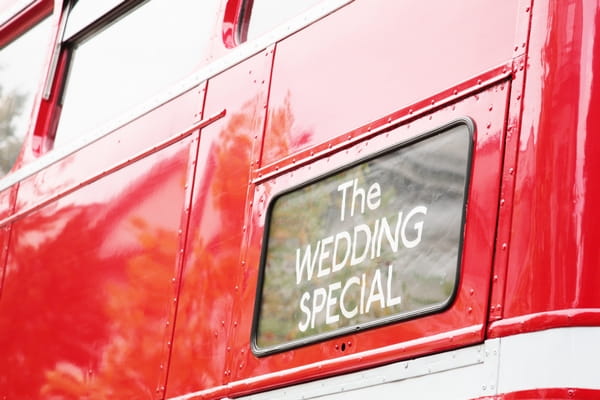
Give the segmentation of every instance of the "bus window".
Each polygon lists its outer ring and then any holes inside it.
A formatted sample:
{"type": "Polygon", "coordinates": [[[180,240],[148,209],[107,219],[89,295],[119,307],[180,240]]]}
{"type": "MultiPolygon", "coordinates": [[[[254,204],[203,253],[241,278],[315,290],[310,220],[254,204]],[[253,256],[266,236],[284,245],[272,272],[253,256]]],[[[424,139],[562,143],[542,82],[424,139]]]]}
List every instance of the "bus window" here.
{"type": "Polygon", "coordinates": [[[13,165],[18,155],[30,122],[29,116],[33,105],[34,98],[40,82],[43,64],[46,56],[47,39],[49,36],[50,20],[47,18],[8,44],[0,50],[0,177],[5,176],[13,165]]]}
{"type": "Polygon", "coordinates": [[[257,355],[265,355],[325,339],[442,310],[451,304],[457,288],[471,147],[471,127],[461,123],[421,141],[390,150],[276,196],[270,205],[261,264],[261,280],[253,329],[253,349],[257,355]]]}
{"type": "Polygon", "coordinates": [[[242,8],[243,12],[242,20],[246,21],[240,28],[240,35],[241,41],[250,40],[255,38],[271,30],[281,24],[306,11],[323,0],[282,1],[280,0],[245,0],[242,8]]]}
{"type": "MultiPolygon", "coordinates": [[[[62,98],[62,109],[55,137],[55,147],[61,146],[120,116],[133,107],[137,106],[189,75],[205,61],[210,44],[211,34],[215,27],[220,0],[209,0],[203,1],[187,0],[174,3],[168,0],[151,0],[143,3],[112,23],[105,25],[90,35],[78,33],[73,40],[67,41],[66,45],[73,47],[69,70],[62,98]]],[[[68,34],[79,29],[70,27],[69,24],[81,24],[81,18],[74,18],[67,22],[65,30],[68,34]]],[[[77,4],[86,5],[91,0],[82,0],[73,7],[73,13],[86,15],[78,9],[77,4]]]]}

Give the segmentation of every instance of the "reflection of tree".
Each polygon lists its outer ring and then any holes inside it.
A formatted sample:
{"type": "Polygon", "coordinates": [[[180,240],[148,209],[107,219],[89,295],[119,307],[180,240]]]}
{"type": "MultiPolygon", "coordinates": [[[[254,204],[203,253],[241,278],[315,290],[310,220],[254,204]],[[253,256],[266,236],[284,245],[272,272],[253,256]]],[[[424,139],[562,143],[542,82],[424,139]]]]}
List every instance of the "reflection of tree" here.
{"type": "MultiPolygon", "coordinates": [[[[460,241],[461,220],[468,156],[468,133],[464,126],[386,154],[280,197],[275,204],[270,223],[267,270],[264,279],[259,344],[266,347],[340,328],[368,322],[388,316],[405,314],[440,304],[449,299],[454,288],[460,241]],[[355,266],[346,264],[340,271],[317,277],[317,267],[322,254],[317,252],[317,243],[327,237],[331,239],[324,265],[328,270],[334,256],[333,235],[342,231],[352,238],[354,228],[360,224],[368,229],[370,238],[376,235],[377,225],[383,218],[394,227],[400,220],[410,236],[413,225],[405,223],[409,211],[420,204],[427,207],[423,236],[416,248],[404,248],[401,243],[395,252],[383,239],[378,246],[381,252],[374,256],[375,240],[368,242],[364,233],[344,249],[352,249],[352,254],[371,254],[355,266]],[[299,300],[304,293],[311,296],[308,305],[315,299],[314,290],[327,288],[329,284],[338,281],[342,286],[351,278],[357,279],[362,276],[363,289],[359,290],[354,287],[346,298],[349,309],[353,309],[361,298],[365,300],[374,287],[384,295],[388,287],[393,297],[400,296],[403,300],[391,307],[375,302],[373,307],[348,319],[343,318],[325,325],[325,313],[318,314],[314,329],[309,328],[302,332],[296,326],[304,317],[299,310],[299,300]],[[346,219],[342,222],[339,215],[341,196],[338,192],[338,184],[355,180],[358,188],[366,188],[376,182],[381,186],[381,206],[373,210],[357,208],[354,216],[348,217],[350,200],[346,202],[346,219]],[[310,281],[305,273],[300,283],[296,284],[297,250],[303,259],[309,245],[311,252],[307,262],[316,265],[310,281]],[[380,286],[370,286],[376,273],[380,274],[380,286]],[[389,274],[391,264],[393,273],[389,274]]],[[[337,303],[332,303],[333,314],[337,314],[337,303]]]]}
{"type": "Polygon", "coordinates": [[[281,107],[270,109],[269,116],[268,129],[264,139],[264,148],[263,161],[267,163],[289,155],[292,152],[301,149],[311,141],[313,133],[309,128],[298,132],[294,132],[295,119],[291,107],[291,95],[288,91],[281,107]]]}
{"type": "Polygon", "coordinates": [[[224,343],[228,340],[225,322],[232,310],[235,282],[242,244],[245,209],[253,141],[256,130],[256,115],[259,102],[253,99],[242,105],[239,111],[228,115],[226,124],[216,135],[206,134],[204,145],[208,148],[206,160],[201,160],[202,169],[197,179],[198,186],[195,192],[194,207],[191,222],[190,240],[178,306],[173,355],[168,382],[168,396],[176,395],[221,384],[227,355],[224,343]]]}
{"type": "MultiPolygon", "coordinates": [[[[147,398],[156,396],[155,387],[162,384],[160,368],[168,366],[164,345],[168,339],[166,324],[172,305],[172,280],[179,240],[176,230],[157,227],[137,212],[137,205],[148,198],[155,204],[161,204],[165,179],[177,179],[182,189],[181,175],[171,171],[185,171],[187,151],[179,152],[168,175],[162,176],[163,166],[154,164],[126,190],[116,193],[110,203],[102,203],[63,205],[79,196],[80,191],[14,222],[9,259],[0,305],[0,346],[3,362],[0,366],[0,392],[8,398],[53,398],[68,399],[147,398]],[[125,235],[133,244],[103,254],[102,247],[117,240],[114,235],[125,235]]],[[[221,321],[231,315],[242,240],[253,140],[258,124],[259,101],[254,100],[245,104],[239,113],[229,115],[228,121],[211,145],[204,173],[198,180],[190,224],[192,228],[179,300],[169,387],[179,394],[222,383],[227,354],[223,347],[230,333],[223,329],[221,321]]],[[[101,181],[81,190],[98,191],[101,181]]],[[[170,204],[177,214],[182,203],[170,204]]],[[[282,134],[289,132],[286,126],[280,126],[282,134]]]]}
{"type": "Polygon", "coordinates": [[[21,113],[26,97],[15,92],[4,94],[1,86],[0,89],[0,177],[6,175],[16,160],[21,144],[22,140],[18,137],[13,124],[14,119],[21,113]]]}
{"type": "Polygon", "coordinates": [[[85,369],[68,363],[58,363],[54,369],[46,373],[46,380],[41,392],[47,396],[59,396],[76,399],[83,396],[90,399],[109,399],[117,393],[120,398],[143,398],[153,396],[149,389],[158,383],[149,378],[155,376],[164,355],[162,344],[164,333],[165,317],[168,307],[164,294],[170,290],[171,269],[163,267],[171,265],[177,248],[177,237],[171,232],[161,229],[154,229],[141,219],[135,219],[131,222],[142,250],[128,258],[124,271],[125,279],[107,282],[103,289],[106,291],[105,300],[101,305],[107,324],[101,328],[106,330],[109,339],[102,348],[93,379],[88,379],[85,369]]]}
{"type": "Polygon", "coordinates": [[[107,337],[106,327],[97,316],[102,310],[99,283],[102,270],[82,268],[84,264],[91,265],[99,263],[97,255],[87,255],[86,263],[75,262],[77,255],[66,251],[65,243],[71,244],[73,249],[81,248],[95,236],[103,233],[97,229],[80,230],[97,209],[96,205],[85,209],[65,208],[49,218],[41,213],[29,216],[15,225],[15,239],[11,247],[14,261],[8,263],[0,305],[0,345],[3,362],[0,366],[0,391],[8,398],[38,399],[40,389],[45,379],[42,371],[57,368],[72,370],[71,365],[94,367],[92,362],[93,343],[107,337]],[[27,237],[18,237],[19,233],[27,232],[29,236],[51,236],[55,226],[64,226],[52,239],[36,244],[26,242],[27,237]],[[62,267],[52,269],[52,265],[62,267]],[[85,342],[89,346],[80,346],[85,342]]]}
{"type": "Polygon", "coordinates": [[[141,168],[143,175],[137,180],[134,172],[128,175],[133,182],[127,190],[120,191],[110,203],[77,204],[76,199],[85,198],[102,187],[95,184],[14,223],[8,264],[0,305],[0,345],[4,362],[0,366],[0,392],[10,398],[54,398],[67,399],[148,398],[153,396],[161,375],[160,367],[165,361],[166,328],[173,292],[172,279],[178,245],[177,227],[180,211],[176,206],[166,219],[169,230],[153,224],[145,203],[151,201],[154,207],[171,200],[172,196],[163,197],[177,188],[173,198],[180,200],[183,192],[182,177],[187,160],[183,150],[177,159],[168,159],[168,164],[154,164],[152,168],[141,168]],[[63,205],[65,201],[76,201],[72,205],[63,205]]]}

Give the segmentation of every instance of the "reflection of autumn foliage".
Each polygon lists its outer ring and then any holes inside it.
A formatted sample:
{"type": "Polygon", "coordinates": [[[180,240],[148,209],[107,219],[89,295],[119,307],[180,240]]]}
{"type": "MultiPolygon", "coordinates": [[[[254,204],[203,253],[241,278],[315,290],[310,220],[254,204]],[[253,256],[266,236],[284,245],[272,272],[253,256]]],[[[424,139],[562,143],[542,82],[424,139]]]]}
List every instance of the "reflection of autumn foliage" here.
{"type": "Polygon", "coordinates": [[[291,95],[288,91],[281,108],[272,108],[270,111],[267,131],[265,137],[263,162],[268,163],[290,154],[290,151],[294,151],[303,148],[311,139],[313,133],[309,130],[303,130],[299,132],[295,132],[293,128],[295,120],[291,107],[291,95]]]}
{"type": "Polygon", "coordinates": [[[156,168],[145,168],[140,160],[141,180],[131,173],[125,190],[117,190],[118,177],[104,182],[118,193],[118,199],[110,203],[77,204],[104,187],[99,184],[91,186],[16,222],[13,229],[8,269],[0,303],[0,346],[5,362],[0,367],[0,393],[8,398],[30,399],[45,398],[75,399],[144,398],[154,397],[166,364],[167,323],[174,290],[172,282],[178,245],[177,227],[181,209],[160,210],[164,214],[155,221],[150,213],[162,204],[172,204],[173,200],[180,200],[184,189],[180,179],[187,160],[183,158],[163,158],[167,163],[152,164],[156,168]]]}
{"type": "Polygon", "coordinates": [[[46,383],[42,388],[42,394],[71,398],[108,399],[117,394],[122,398],[146,398],[154,395],[148,390],[159,383],[148,379],[155,376],[164,356],[162,344],[164,338],[165,316],[168,311],[168,305],[165,301],[164,293],[170,290],[171,271],[164,265],[170,265],[177,248],[176,236],[171,232],[160,229],[153,229],[141,219],[135,219],[131,221],[136,233],[136,237],[142,247],[142,251],[129,257],[125,268],[123,281],[108,281],[105,287],[106,301],[103,305],[107,323],[106,327],[110,338],[102,349],[97,369],[93,377],[86,378],[84,370],[80,370],[69,364],[58,364],[55,369],[46,373],[46,383]]]}
{"type": "MultiPolygon", "coordinates": [[[[3,362],[0,366],[0,394],[10,398],[28,399],[47,398],[65,399],[154,398],[163,395],[155,390],[164,384],[164,369],[169,367],[167,343],[172,325],[167,326],[175,292],[173,282],[180,239],[176,231],[183,202],[160,199],[173,189],[164,182],[178,181],[183,195],[181,176],[187,165],[187,149],[162,166],[149,159],[140,177],[131,176],[131,185],[116,190],[112,202],[79,205],[77,201],[104,187],[94,184],[15,222],[0,307],[0,346],[3,362]],[[164,225],[153,224],[152,217],[140,204],[149,201],[156,213],[164,203],[173,207],[164,225]]],[[[215,136],[205,135],[200,145],[207,149],[206,158],[199,160],[181,288],[168,381],[169,390],[178,394],[222,384],[229,357],[226,350],[233,332],[231,317],[240,275],[240,266],[252,152],[257,150],[254,137],[262,128],[261,103],[254,99],[242,105],[240,112],[231,114],[215,136]]],[[[287,132],[292,117],[283,112],[279,129],[282,135],[287,132]]],[[[288,139],[281,138],[281,146],[287,146],[288,139]]],[[[172,198],[182,201],[179,192],[172,198]]]]}
{"type": "Polygon", "coordinates": [[[240,112],[229,115],[226,124],[213,136],[204,132],[205,141],[200,143],[207,148],[207,160],[200,160],[189,233],[188,253],[182,279],[182,286],[177,313],[173,352],[168,382],[168,396],[176,395],[221,384],[227,356],[226,347],[229,326],[234,297],[234,287],[238,269],[243,235],[244,215],[255,126],[256,100],[244,103],[240,112]]]}
{"type": "MultiPolygon", "coordinates": [[[[0,307],[0,345],[3,361],[0,365],[0,392],[9,398],[33,399],[39,397],[39,390],[45,378],[43,371],[57,368],[70,369],[62,360],[69,360],[67,365],[94,367],[93,356],[95,342],[104,340],[108,334],[106,326],[97,316],[102,310],[99,282],[103,270],[86,268],[71,251],[102,235],[102,231],[93,227],[85,231],[79,229],[97,209],[94,205],[86,209],[77,210],[66,208],[56,213],[50,219],[40,213],[31,216],[16,224],[7,273],[5,278],[0,307]],[[35,236],[50,238],[38,244],[34,243],[35,236]],[[62,268],[48,268],[49,265],[60,265],[62,268]],[[17,236],[22,232],[30,233],[22,237],[17,236]],[[62,225],[62,229],[55,233],[56,227],[62,225]],[[18,266],[13,260],[19,260],[18,266]]],[[[88,255],[87,265],[99,263],[97,255],[88,255]]]]}
{"type": "MultiPolygon", "coordinates": [[[[259,99],[253,99],[242,104],[238,112],[230,114],[224,125],[213,135],[203,131],[204,145],[208,159],[199,161],[200,170],[197,177],[190,228],[188,252],[177,314],[173,353],[169,373],[167,397],[184,394],[222,384],[227,380],[228,356],[233,356],[227,349],[240,328],[232,318],[233,308],[249,278],[244,272],[248,271],[241,262],[243,245],[249,179],[253,161],[253,139],[262,128],[263,119],[258,116],[263,112],[259,99]]],[[[280,151],[288,148],[289,134],[292,118],[288,102],[286,109],[272,111],[275,120],[272,124],[280,151]]],[[[245,330],[238,332],[249,342],[249,332],[245,330]]],[[[259,247],[247,249],[256,257],[259,247]]],[[[253,306],[251,301],[244,308],[253,306]]]]}

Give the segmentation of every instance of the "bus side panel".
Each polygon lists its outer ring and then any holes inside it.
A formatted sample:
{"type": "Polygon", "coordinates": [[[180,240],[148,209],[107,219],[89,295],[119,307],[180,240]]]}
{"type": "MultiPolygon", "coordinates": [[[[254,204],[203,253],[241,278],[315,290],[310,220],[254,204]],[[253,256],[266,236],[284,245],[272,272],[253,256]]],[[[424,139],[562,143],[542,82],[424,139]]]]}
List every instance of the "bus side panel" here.
{"type": "Polygon", "coordinates": [[[9,242],[11,224],[8,221],[4,223],[10,215],[14,204],[16,187],[10,187],[0,193],[0,300],[2,297],[2,290],[6,259],[9,242]]]}
{"type": "Polygon", "coordinates": [[[0,367],[0,375],[5,379],[0,386],[0,393],[8,398],[82,398],[86,397],[145,398],[160,397],[167,360],[167,343],[171,336],[173,299],[176,295],[175,279],[177,256],[180,252],[179,233],[184,209],[188,171],[192,164],[189,155],[193,139],[189,136],[161,150],[154,148],[157,142],[178,134],[198,118],[204,93],[201,88],[175,101],[180,112],[172,113],[169,105],[160,108],[23,181],[21,188],[8,258],[3,297],[0,302],[0,338],[4,361],[0,367]]]}
{"type": "Polygon", "coordinates": [[[300,159],[296,161],[300,166],[278,176],[266,179],[256,186],[252,212],[250,249],[259,249],[263,240],[266,207],[275,195],[362,158],[465,117],[470,117],[475,123],[473,156],[460,276],[455,300],[445,311],[309,344],[291,350],[259,357],[252,353],[249,335],[252,325],[253,306],[255,301],[259,259],[259,253],[249,252],[241,273],[248,278],[248,284],[243,286],[234,318],[238,326],[232,351],[236,361],[231,369],[235,379],[231,384],[232,396],[317,378],[462,346],[482,341],[487,314],[499,189],[501,161],[505,130],[505,117],[510,82],[504,81],[477,94],[392,130],[372,137],[367,141],[310,161],[300,159]]]}
{"type": "Polygon", "coordinates": [[[597,225],[600,218],[600,160],[598,156],[600,148],[600,120],[598,112],[600,106],[600,6],[598,2],[579,0],[566,2],[534,2],[527,74],[524,96],[524,111],[518,157],[513,217],[503,321],[494,323],[492,332],[495,336],[571,324],[600,325],[600,293],[597,288],[600,277],[597,225]]]}
{"type": "Polygon", "coordinates": [[[243,266],[241,250],[246,236],[246,205],[251,169],[257,162],[265,119],[269,77],[272,63],[272,51],[265,51],[209,80],[204,116],[210,116],[226,109],[226,117],[201,131],[201,135],[186,253],[179,300],[166,396],[171,397],[224,384],[229,378],[229,336],[238,330],[238,324],[230,319],[240,287],[247,287],[247,278],[240,275],[243,266]]]}
{"type": "Polygon", "coordinates": [[[518,1],[473,0],[457,2],[398,1],[374,0],[353,2],[313,25],[278,43],[273,70],[273,79],[269,105],[271,116],[281,109],[288,109],[291,116],[285,129],[278,125],[278,119],[270,118],[265,135],[265,147],[261,165],[267,165],[281,158],[371,122],[402,107],[406,107],[507,62],[512,57],[514,49],[514,35],[518,21],[518,1]],[[280,129],[285,131],[285,143],[280,138],[280,129]]]}

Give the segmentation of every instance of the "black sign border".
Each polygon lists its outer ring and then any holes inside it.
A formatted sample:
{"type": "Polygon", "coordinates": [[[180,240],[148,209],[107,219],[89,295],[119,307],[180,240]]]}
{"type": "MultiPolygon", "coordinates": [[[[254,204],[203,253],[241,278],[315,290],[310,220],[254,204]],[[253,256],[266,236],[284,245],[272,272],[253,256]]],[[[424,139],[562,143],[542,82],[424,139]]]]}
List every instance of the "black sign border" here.
{"type": "MultiPolygon", "coordinates": [[[[456,298],[460,282],[462,258],[469,189],[470,185],[475,137],[475,122],[470,117],[462,117],[439,127],[403,141],[392,146],[356,160],[351,163],[327,172],[300,184],[287,189],[276,194],[270,200],[265,217],[258,277],[250,341],[251,352],[258,357],[262,357],[324,341],[349,334],[425,316],[444,311],[450,308],[456,298]],[[464,189],[461,225],[455,282],[452,293],[444,303],[409,312],[375,320],[362,324],[342,328],[269,347],[261,348],[257,342],[260,318],[268,242],[272,212],[275,204],[279,198],[361,164],[441,134],[459,126],[465,126],[470,137],[467,158],[466,180],[464,189]]],[[[392,127],[381,133],[393,131],[401,127],[401,125],[392,127]]]]}

